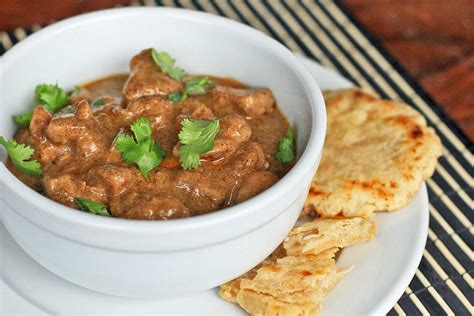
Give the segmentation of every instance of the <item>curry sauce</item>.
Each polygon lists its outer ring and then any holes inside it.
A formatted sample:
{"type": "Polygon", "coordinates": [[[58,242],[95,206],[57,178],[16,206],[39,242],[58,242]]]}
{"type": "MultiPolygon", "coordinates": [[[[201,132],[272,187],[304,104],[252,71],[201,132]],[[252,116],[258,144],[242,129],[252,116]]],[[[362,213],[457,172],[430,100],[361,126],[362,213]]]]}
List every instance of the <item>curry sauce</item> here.
{"type": "Polygon", "coordinates": [[[70,105],[54,115],[41,106],[35,107],[29,128],[17,130],[15,141],[31,146],[35,150],[34,157],[41,163],[42,177],[27,176],[18,172],[11,162],[7,163],[8,168],[27,185],[59,203],[76,208],[75,198],[85,199],[106,205],[109,213],[115,217],[135,219],[162,220],[187,217],[212,212],[244,201],[269,188],[290,170],[295,162],[283,163],[275,158],[280,139],[284,137],[289,127],[287,120],[276,106],[272,92],[265,88],[251,88],[233,79],[208,76],[215,85],[203,94],[191,95],[180,103],[168,100],[169,93],[185,89],[183,82],[173,79],[157,67],[150,55],[150,50],[146,50],[131,59],[131,74],[113,75],[80,85],[80,89],[70,100],[70,105]],[[133,135],[129,125],[143,117],[150,121],[153,141],[166,152],[160,164],[149,172],[146,179],[136,165],[125,161],[116,147],[118,135],[133,135]],[[184,119],[195,120],[219,120],[220,128],[214,140],[212,149],[200,155],[200,165],[196,168],[183,168],[180,158],[180,129],[184,119]]]}

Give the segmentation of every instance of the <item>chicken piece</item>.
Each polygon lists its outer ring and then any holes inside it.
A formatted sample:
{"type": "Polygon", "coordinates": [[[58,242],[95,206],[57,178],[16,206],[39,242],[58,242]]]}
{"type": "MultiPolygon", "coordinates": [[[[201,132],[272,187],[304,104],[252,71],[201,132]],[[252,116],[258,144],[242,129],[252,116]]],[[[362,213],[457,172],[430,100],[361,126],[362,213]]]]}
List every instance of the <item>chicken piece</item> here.
{"type": "Polygon", "coordinates": [[[137,169],[133,169],[129,167],[124,167],[107,164],[99,165],[90,169],[88,172],[88,183],[93,183],[104,187],[106,191],[109,196],[115,196],[123,193],[129,188],[137,187],[137,185],[143,177],[141,173],[137,169]]]}
{"type": "Polygon", "coordinates": [[[158,144],[166,149],[176,145],[178,128],[175,123],[175,117],[178,110],[170,101],[157,97],[147,97],[139,99],[130,102],[127,107],[126,110],[130,112],[134,121],[140,117],[145,117],[150,120],[153,132],[153,137],[158,144]],[[176,133],[171,133],[168,131],[174,128],[176,133]]]}
{"type": "Polygon", "coordinates": [[[99,131],[100,129],[89,104],[85,101],[81,101],[77,106],[74,116],[70,116],[53,118],[47,128],[46,133],[48,137],[52,142],[63,145],[69,143],[73,140],[75,143],[75,149],[81,156],[86,157],[100,153],[108,150],[109,146],[108,142],[99,131]]]}
{"type": "Polygon", "coordinates": [[[68,161],[71,157],[71,153],[68,147],[64,145],[54,145],[47,137],[47,129],[52,119],[52,114],[41,106],[36,106],[33,112],[32,119],[29,126],[28,140],[29,140],[28,144],[34,147],[35,150],[34,157],[36,159],[41,163],[43,171],[45,171],[51,166],[62,165],[63,162],[68,161]]]}
{"type": "MultiPolygon", "coordinates": [[[[214,147],[208,152],[201,154],[201,158],[208,161],[215,161],[220,160],[233,153],[240,143],[244,142],[250,139],[251,133],[250,125],[246,121],[241,115],[233,114],[220,119],[220,130],[214,141],[214,147]]],[[[179,158],[179,151],[180,143],[178,142],[173,149],[173,155],[179,158]]]]}
{"type": "Polygon", "coordinates": [[[131,112],[116,104],[111,104],[98,107],[92,107],[94,115],[96,121],[100,127],[101,133],[109,139],[113,139],[116,135],[119,130],[126,128],[128,128],[133,121],[134,116],[131,112]]]}
{"type": "Polygon", "coordinates": [[[235,151],[239,144],[250,139],[251,133],[251,128],[243,116],[236,114],[232,114],[220,119],[220,130],[215,140],[213,149],[208,152],[201,155],[202,160],[203,159],[214,161],[224,158],[235,151]]]}
{"type": "Polygon", "coordinates": [[[38,132],[40,136],[35,147],[40,161],[45,170],[52,170],[56,173],[61,171],[66,172],[71,172],[81,170],[86,170],[97,161],[103,160],[104,156],[109,150],[112,139],[109,139],[102,131],[101,127],[94,117],[94,115],[89,105],[86,101],[81,101],[77,106],[74,113],[70,113],[69,110],[53,117],[43,132],[38,132]]]}
{"type": "Polygon", "coordinates": [[[259,144],[254,142],[246,142],[241,144],[230,158],[227,164],[227,168],[234,173],[240,175],[244,175],[250,172],[257,171],[263,171],[269,168],[269,164],[265,158],[264,152],[259,144]]]}
{"type": "Polygon", "coordinates": [[[54,116],[54,117],[49,123],[46,129],[46,134],[51,141],[60,144],[66,144],[69,140],[78,138],[85,134],[87,130],[87,120],[93,119],[93,113],[87,101],[81,101],[75,109],[75,113],[66,112],[62,112],[54,116]]]}
{"type": "Polygon", "coordinates": [[[220,119],[220,131],[218,135],[219,138],[225,138],[229,139],[233,141],[237,144],[244,142],[250,139],[252,131],[250,126],[244,117],[240,115],[236,114],[232,114],[220,119]]]}
{"type": "Polygon", "coordinates": [[[172,78],[162,71],[154,61],[151,56],[151,48],[143,51],[139,54],[133,57],[130,63],[131,73],[123,88],[123,96],[126,102],[128,102],[142,97],[151,96],[159,96],[163,97],[167,96],[170,92],[179,91],[183,89],[182,83],[172,78]]]}
{"type": "Polygon", "coordinates": [[[235,89],[233,88],[219,86],[209,91],[209,92],[214,99],[219,103],[230,103],[237,107],[245,116],[253,117],[274,111],[275,101],[271,90],[264,88],[235,89]]]}
{"type": "Polygon", "coordinates": [[[216,119],[216,117],[210,108],[203,103],[192,98],[190,99],[186,99],[182,104],[182,109],[180,114],[176,116],[176,125],[180,130],[181,126],[181,121],[187,118],[197,120],[211,120],[216,119]]]}
{"type": "Polygon", "coordinates": [[[33,111],[32,118],[29,126],[29,130],[32,138],[38,141],[45,137],[45,132],[48,125],[52,118],[52,116],[50,112],[46,110],[43,106],[37,106],[33,111]]]}
{"type": "Polygon", "coordinates": [[[48,197],[58,202],[68,206],[78,208],[74,201],[74,198],[78,197],[101,203],[107,203],[107,196],[104,188],[100,186],[91,186],[82,178],[76,175],[70,174],[62,174],[55,177],[46,176],[44,179],[44,188],[48,197]]]}
{"type": "Polygon", "coordinates": [[[143,116],[150,118],[150,120],[155,127],[158,128],[164,124],[168,126],[173,126],[173,119],[175,115],[176,108],[170,101],[157,97],[146,97],[137,100],[131,101],[125,109],[130,112],[132,116],[136,119],[143,116]]]}
{"type": "Polygon", "coordinates": [[[146,220],[163,220],[189,217],[190,215],[189,209],[180,201],[177,199],[169,197],[160,197],[160,196],[147,193],[143,193],[135,191],[131,191],[117,198],[113,199],[110,205],[110,211],[113,216],[122,218],[146,220]]]}
{"type": "Polygon", "coordinates": [[[199,168],[189,171],[182,171],[177,174],[174,183],[174,187],[180,189],[180,195],[183,196],[187,204],[187,206],[195,210],[199,213],[207,213],[219,209],[222,204],[230,193],[237,180],[235,173],[224,173],[207,169],[199,168]]]}
{"type": "Polygon", "coordinates": [[[267,171],[259,171],[255,172],[252,172],[245,176],[239,188],[234,200],[234,203],[240,203],[251,198],[260,193],[264,191],[278,181],[279,179],[274,173],[267,171]]]}

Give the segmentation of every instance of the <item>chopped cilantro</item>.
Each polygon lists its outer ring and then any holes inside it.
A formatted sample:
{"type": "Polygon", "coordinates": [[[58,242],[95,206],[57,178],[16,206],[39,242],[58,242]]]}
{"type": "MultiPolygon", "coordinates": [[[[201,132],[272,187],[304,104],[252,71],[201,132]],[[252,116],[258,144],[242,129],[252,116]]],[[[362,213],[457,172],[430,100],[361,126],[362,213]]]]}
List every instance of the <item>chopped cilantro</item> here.
{"type": "Polygon", "coordinates": [[[81,198],[74,198],[74,202],[79,206],[80,210],[94,214],[104,216],[111,216],[111,215],[108,211],[106,205],[89,200],[81,198]]]}
{"type": "Polygon", "coordinates": [[[92,102],[92,106],[103,106],[105,104],[105,100],[103,98],[99,98],[92,102]]]}
{"type": "Polygon", "coordinates": [[[121,153],[122,159],[129,163],[135,163],[145,178],[148,179],[148,172],[159,165],[166,154],[166,152],[157,144],[156,144],[151,136],[152,132],[151,123],[147,118],[142,117],[132,123],[131,128],[134,134],[134,137],[129,135],[120,135],[117,137],[115,145],[117,150],[121,153]]]}
{"type": "Polygon", "coordinates": [[[181,102],[187,99],[189,95],[201,95],[206,93],[210,89],[214,87],[214,82],[208,78],[210,77],[195,77],[184,82],[184,90],[181,92],[174,92],[168,95],[168,99],[174,102],[181,102]]]}
{"type": "Polygon", "coordinates": [[[210,77],[196,77],[189,80],[185,81],[185,92],[190,95],[199,95],[204,94],[208,91],[206,90],[214,87],[214,85],[213,81],[208,78],[210,77]]]}
{"type": "Polygon", "coordinates": [[[280,139],[277,153],[275,155],[276,159],[280,162],[283,163],[287,163],[294,160],[295,156],[293,150],[293,146],[294,138],[293,131],[291,127],[289,127],[285,136],[280,139]]]}
{"type": "Polygon", "coordinates": [[[30,111],[22,114],[16,115],[13,116],[13,119],[20,127],[24,128],[28,128],[30,122],[32,118],[32,111],[30,111]]]}
{"type": "Polygon", "coordinates": [[[13,140],[5,141],[1,135],[0,137],[0,144],[4,146],[7,151],[12,162],[16,169],[25,174],[35,176],[40,176],[42,173],[40,163],[36,160],[30,160],[34,152],[34,149],[24,144],[19,144],[13,140]]]}
{"type": "Polygon", "coordinates": [[[220,125],[218,120],[195,120],[185,119],[181,122],[182,128],[178,136],[181,144],[182,144],[179,149],[181,164],[184,170],[197,168],[201,164],[200,159],[200,154],[207,152],[213,149],[214,145],[214,140],[220,129],[220,125]]]}
{"type": "Polygon", "coordinates": [[[53,113],[57,112],[67,105],[69,102],[69,97],[66,92],[62,89],[56,84],[41,84],[36,87],[35,91],[35,95],[36,101],[42,105],[48,110],[53,113]]]}
{"type": "Polygon", "coordinates": [[[177,80],[181,80],[186,74],[184,70],[178,67],[175,67],[175,60],[169,53],[162,51],[164,52],[158,52],[154,49],[152,49],[151,52],[152,59],[153,59],[155,63],[159,66],[161,70],[167,74],[172,78],[177,80]]]}
{"type": "Polygon", "coordinates": [[[173,92],[169,94],[168,97],[169,100],[175,102],[181,102],[185,100],[187,96],[185,96],[185,94],[181,92],[173,92]]]}
{"type": "MultiPolygon", "coordinates": [[[[41,84],[36,86],[35,93],[35,98],[36,102],[44,106],[44,108],[53,113],[57,112],[66,106],[69,102],[69,97],[66,92],[62,89],[56,84],[41,84]]],[[[29,126],[32,116],[32,111],[17,115],[14,115],[13,118],[16,123],[23,128],[27,128],[29,126]]]]}

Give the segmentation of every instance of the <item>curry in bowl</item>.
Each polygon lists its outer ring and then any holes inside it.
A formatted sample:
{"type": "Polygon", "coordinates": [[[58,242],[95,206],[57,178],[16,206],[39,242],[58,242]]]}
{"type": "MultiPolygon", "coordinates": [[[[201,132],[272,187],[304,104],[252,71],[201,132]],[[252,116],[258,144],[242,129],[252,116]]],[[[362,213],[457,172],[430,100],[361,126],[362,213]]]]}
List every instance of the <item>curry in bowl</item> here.
{"type": "Polygon", "coordinates": [[[244,201],[269,188],[291,169],[295,161],[293,132],[288,122],[276,105],[272,92],[265,88],[251,88],[235,80],[201,75],[189,75],[175,64],[175,60],[167,53],[148,48],[131,59],[131,74],[114,75],[77,86],[74,90],[67,93],[56,84],[39,84],[35,91],[37,106],[31,111],[13,117],[19,128],[13,140],[7,141],[0,137],[0,142],[8,151],[7,167],[23,182],[33,189],[62,204],[100,215],[134,219],[163,220],[188,217],[215,211],[244,201]]]}

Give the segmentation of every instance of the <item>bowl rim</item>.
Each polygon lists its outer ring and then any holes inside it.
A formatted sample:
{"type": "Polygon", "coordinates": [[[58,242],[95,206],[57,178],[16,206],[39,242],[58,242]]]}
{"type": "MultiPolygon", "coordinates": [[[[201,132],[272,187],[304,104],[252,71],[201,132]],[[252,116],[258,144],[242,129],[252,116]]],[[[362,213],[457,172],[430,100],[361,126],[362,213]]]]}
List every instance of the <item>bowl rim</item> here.
{"type": "MultiPolygon", "coordinates": [[[[54,201],[34,191],[24,184],[9,171],[3,163],[0,169],[0,181],[12,190],[19,196],[49,215],[63,221],[93,227],[132,232],[150,232],[159,230],[161,232],[176,232],[222,224],[228,221],[233,221],[246,216],[259,209],[263,213],[265,208],[258,205],[271,205],[272,201],[290,189],[298,186],[302,177],[307,177],[307,172],[314,165],[321,154],[326,132],[326,113],[324,100],[320,88],[309,72],[293,53],[279,42],[258,30],[233,20],[203,12],[179,8],[147,7],[126,7],[101,10],[72,17],[50,25],[32,34],[22,41],[16,44],[2,56],[3,69],[24,51],[35,45],[43,39],[83,23],[92,22],[103,19],[112,19],[130,15],[165,15],[169,17],[211,24],[229,29],[234,32],[238,32],[247,37],[251,38],[282,59],[292,68],[302,85],[311,110],[311,127],[309,139],[297,162],[289,172],[271,187],[252,198],[236,205],[205,214],[179,219],[157,221],[128,219],[98,216],[74,209],[54,201]]],[[[4,70],[0,69],[1,77],[4,70]]]]}

